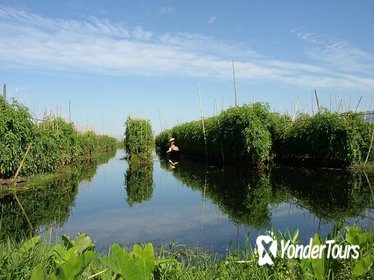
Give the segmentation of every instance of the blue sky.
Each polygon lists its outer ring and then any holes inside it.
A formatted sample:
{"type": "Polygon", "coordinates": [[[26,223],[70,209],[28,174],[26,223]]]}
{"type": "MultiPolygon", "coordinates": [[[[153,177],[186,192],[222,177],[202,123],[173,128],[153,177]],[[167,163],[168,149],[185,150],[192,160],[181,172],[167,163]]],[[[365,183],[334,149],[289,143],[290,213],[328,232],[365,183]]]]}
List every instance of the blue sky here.
{"type": "Polygon", "coordinates": [[[355,108],[361,96],[360,110],[369,110],[373,107],[374,83],[374,1],[84,1],[8,1],[0,0],[0,83],[7,83],[8,95],[24,102],[36,117],[42,117],[45,112],[51,112],[67,118],[69,99],[71,103],[72,119],[80,129],[89,129],[119,137],[123,134],[124,122],[128,115],[150,119],[155,132],[178,123],[200,118],[199,89],[200,84],[204,115],[209,116],[234,104],[233,92],[232,59],[235,65],[238,100],[240,104],[256,101],[268,102],[272,110],[290,114],[316,111],[312,92],[316,90],[324,107],[342,111],[355,108]]]}

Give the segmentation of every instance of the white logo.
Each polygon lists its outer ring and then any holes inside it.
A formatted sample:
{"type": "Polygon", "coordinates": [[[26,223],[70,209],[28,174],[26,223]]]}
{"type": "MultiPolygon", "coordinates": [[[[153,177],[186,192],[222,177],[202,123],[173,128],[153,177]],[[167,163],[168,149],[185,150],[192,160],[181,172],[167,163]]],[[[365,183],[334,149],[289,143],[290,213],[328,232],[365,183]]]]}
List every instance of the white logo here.
{"type": "MultiPolygon", "coordinates": [[[[280,246],[280,252],[279,256],[282,258],[295,259],[295,258],[302,259],[321,259],[325,254],[328,259],[332,257],[334,259],[350,259],[348,258],[358,259],[359,257],[360,245],[348,245],[344,246],[340,244],[335,244],[336,240],[326,240],[325,244],[313,244],[313,238],[310,238],[309,244],[307,245],[292,244],[290,240],[286,241],[281,239],[280,246]]],[[[278,242],[270,236],[266,235],[261,235],[257,237],[256,242],[259,257],[258,264],[261,266],[266,264],[273,265],[273,261],[277,256],[278,242]],[[264,246],[270,244],[267,250],[264,246]]]]}
{"type": "Polygon", "coordinates": [[[276,258],[277,248],[277,241],[272,238],[272,237],[264,235],[262,235],[257,237],[256,242],[258,250],[259,257],[258,264],[261,266],[265,264],[273,265],[273,261],[269,253],[265,248],[263,243],[267,244],[271,243],[270,247],[269,245],[269,250],[273,257],[276,258]]]}

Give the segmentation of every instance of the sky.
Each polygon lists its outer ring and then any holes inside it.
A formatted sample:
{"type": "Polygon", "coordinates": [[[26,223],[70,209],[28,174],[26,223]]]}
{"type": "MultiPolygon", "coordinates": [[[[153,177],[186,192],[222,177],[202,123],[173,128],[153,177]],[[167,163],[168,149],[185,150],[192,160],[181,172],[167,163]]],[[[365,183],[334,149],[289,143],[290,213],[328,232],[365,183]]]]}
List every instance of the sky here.
{"type": "Polygon", "coordinates": [[[189,1],[100,1],[0,0],[0,84],[7,83],[7,94],[26,105],[35,117],[41,118],[46,114],[54,114],[68,119],[70,102],[72,120],[80,130],[92,129],[101,134],[109,134],[119,138],[123,135],[125,119],[129,116],[150,119],[155,135],[162,130],[184,122],[213,115],[234,105],[234,88],[233,69],[234,65],[237,100],[240,105],[261,102],[268,103],[272,111],[293,114],[316,113],[315,90],[323,107],[336,111],[359,110],[364,111],[374,109],[374,1],[367,0],[353,1],[340,0],[290,1],[229,1],[225,0],[189,1]]]}

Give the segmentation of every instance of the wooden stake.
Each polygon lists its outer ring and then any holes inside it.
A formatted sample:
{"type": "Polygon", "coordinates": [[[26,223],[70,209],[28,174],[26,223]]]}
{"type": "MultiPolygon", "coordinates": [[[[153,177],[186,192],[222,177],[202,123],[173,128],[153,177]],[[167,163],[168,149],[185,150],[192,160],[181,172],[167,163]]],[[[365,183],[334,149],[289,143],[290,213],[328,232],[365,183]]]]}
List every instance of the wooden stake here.
{"type": "Polygon", "coordinates": [[[320,112],[320,106],[318,96],[316,90],[314,92],[316,100],[317,105],[318,113],[320,112]]]}
{"type": "Polygon", "coordinates": [[[364,173],[364,177],[365,176],[369,187],[372,195],[373,200],[374,199],[374,195],[371,185],[370,181],[365,171],[362,173],[364,173]]]}
{"type": "Polygon", "coordinates": [[[71,100],[69,100],[69,123],[71,123],[71,100]]]}
{"type": "MultiPolygon", "coordinates": [[[[19,173],[23,165],[30,150],[32,145],[32,143],[30,143],[22,160],[19,166],[13,179],[13,186],[14,186],[19,173]]],[[[18,204],[26,219],[30,227],[31,230],[33,227],[23,207],[16,194],[15,192],[14,195],[14,196],[18,204]]]]}
{"type": "Polygon", "coordinates": [[[17,170],[13,179],[13,184],[15,183],[21,169],[23,165],[30,150],[32,145],[32,143],[30,143],[22,160],[17,170]]]}
{"type": "Polygon", "coordinates": [[[27,215],[24,208],[23,207],[21,203],[16,194],[15,192],[14,195],[14,196],[18,204],[26,219],[28,224],[29,224],[30,229],[32,229],[33,228],[32,224],[27,215]]]}
{"type": "Polygon", "coordinates": [[[236,85],[235,70],[234,66],[234,62],[232,59],[232,65],[233,75],[234,91],[234,96],[235,106],[237,106],[237,100],[236,85]]]}
{"type": "Polygon", "coordinates": [[[200,108],[201,112],[201,116],[203,132],[205,148],[206,156],[206,162],[208,161],[208,157],[207,144],[206,135],[205,126],[203,110],[202,100],[201,96],[200,83],[199,84],[199,89],[198,87],[199,94],[200,108]]]}
{"type": "Polygon", "coordinates": [[[374,139],[374,128],[371,135],[371,139],[369,148],[365,161],[363,166],[365,166],[367,164],[371,151],[374,139]]]}
{"type": "Polygon", "coordinates": [[[362,99],[362,96],[360,96],[360,98],[356,107],[355,112],[356,114],[360,103],[362,99]]]}
{"type": "Polygon", "coordinates": [[[297,101],[294,108],[294,112],[292,120],[293,122],[295,120],[297,112],[297,108],[299,103],[300,98],[298,97],[297,101]]]}
{"type": "Polygon", "coordinates": [[[4,83],[3,91],[3,95],[5,102],[7,98],[7,88],[6,83],[4,83]]]}

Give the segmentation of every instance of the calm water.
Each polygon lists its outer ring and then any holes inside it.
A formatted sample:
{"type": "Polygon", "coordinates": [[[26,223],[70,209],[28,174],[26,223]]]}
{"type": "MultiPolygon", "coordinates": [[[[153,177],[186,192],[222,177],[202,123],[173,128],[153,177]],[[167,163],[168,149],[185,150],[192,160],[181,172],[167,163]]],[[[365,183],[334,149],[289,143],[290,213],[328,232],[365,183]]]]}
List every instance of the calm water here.
{"type": "MultiPolygon", "coordinates": [[[[174,241],[179,243],[203,246],[223,254],[230,245],[242,244],[247,237],[253,242],[258,234],[273,227],[277,230],[283,231],[287,228],[292,231],[300,227],[300,238],[309,239],[316,231],[324,235],[331,231],[335,222],[342,219],[346,224],[358,224],[365,228],[374,229],[374,193],[368,182],[374,187],[374,175],[322,170],[314,171],[299,169],[276,169],[271,172],[255,173],[247,169],[219,168],[192,163],[182,159],[177,168],[173,170],[167,162],[160,160],[155,155],[153,164],[140,166],[129,166],[127,161],[120,159],[124,157],[124,152],[119,149],[111,159],[104,159],[100,162],[75,168],[73,173],[65,177],[57,179],[37,191],[33,191],[18,195],[32,223],[40,233],[60,236],[65,233],[73,237],[79,232],[86,232],[95,241],[99,250],[105,250],[114,242],[127,245],[142,241],[151,242],[158,245],[164,242],[174,241]]],[[[27,229],[25,218],[16,205],[13,196],[3,196],[0,200],[2,220],[2,234],[13,234],[27,229]]]]}

